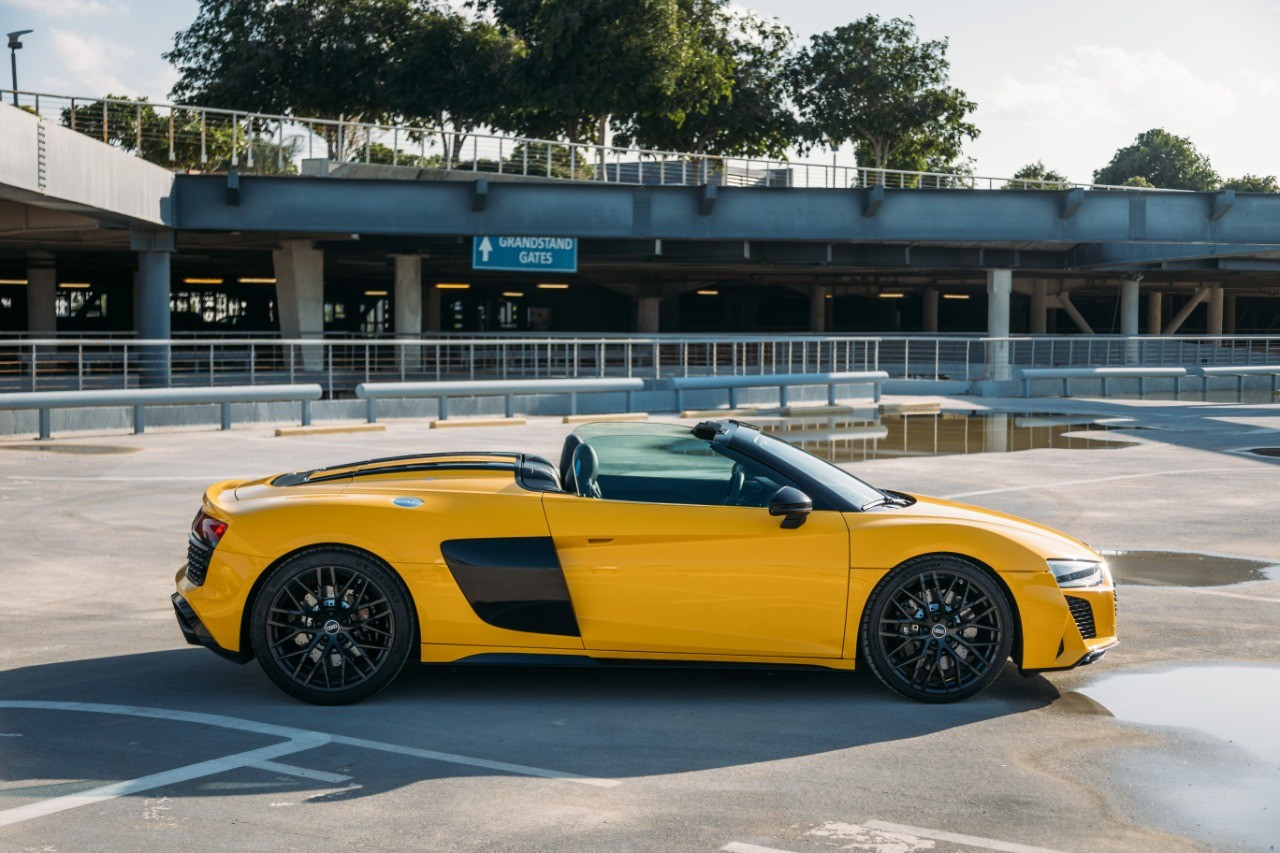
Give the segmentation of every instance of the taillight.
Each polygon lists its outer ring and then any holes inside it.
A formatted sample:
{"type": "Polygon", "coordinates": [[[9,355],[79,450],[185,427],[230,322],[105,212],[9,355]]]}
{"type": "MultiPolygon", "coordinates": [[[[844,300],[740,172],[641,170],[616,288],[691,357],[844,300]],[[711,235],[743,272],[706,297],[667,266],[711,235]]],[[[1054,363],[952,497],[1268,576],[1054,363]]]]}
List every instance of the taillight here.
{"type": "Polygon", "coordinates": [[[211,548],[215,547],[228,528],[228,523],[209,516],[202,510],[197,513],[191,528],[196,537],[206,543],[211,548]]]}

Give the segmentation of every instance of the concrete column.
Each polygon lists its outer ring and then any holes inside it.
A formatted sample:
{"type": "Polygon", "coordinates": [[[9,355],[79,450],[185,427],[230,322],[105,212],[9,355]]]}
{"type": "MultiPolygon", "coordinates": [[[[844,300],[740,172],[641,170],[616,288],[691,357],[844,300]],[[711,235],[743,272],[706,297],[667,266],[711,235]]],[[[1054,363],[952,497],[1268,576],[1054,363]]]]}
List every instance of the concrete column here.
{"type": "MultiPolygon", "coordinates": [[[[987,336],[991,338],[1007,338],[1010,333],[1010,297],[1012,290],[1012,272],[1008,269],[987,270],[988,320],[987,336]]],[[[1011,379],[1012,373],[1010,363],[1010,345],[1008,341],[998,341],[987,344],[987,355],[988,377],[993,380],[1000,381],[1011,379]]]]}
{"type": "MultiPolygon", "coordinates": [[[[168,340],[170,336],[170,256],[175,246],[173,232],[153,231],[132,231],[131,236],[131,247],[137,254],[137,284],[135,328],[140,338],[150,340],[168,340]]],[[[141,359],[141,380],[144,385],[160,386],[169,385],[170,352],[168,346],[143,347],[139,355],[141,359]]]]}
{"type": "MultiPolygon", "coordinates": [[[[1121,334],[1132,337],[1139,334],[1139,294],[1140,286],[1139,279],[1122,279],[1120,286],[1120,318],[1121,334]]],[[[1131,340],[1126,343],[1126,364],[1135,364],[1139,363],[1139,350],[1138,341],[1131,340]]]]}
{"type": "Polygon", "coordinates": [[[1156,291],[1148,292],[1147,303],[1147,334],[1154,335],[1161,334],[1163,323],[1163,293],[1156,291]]]}
{"type": "Polygon", "coordinates": [[[431,333],[439,333],[442,329],[442,304],[443,300],[441,291],[432,284],[427,286],[424,296],[425,303],[423,309],[423,316],[424,332],[431,333]]]}
{"type": "Polygon", "coordinates": [[[1210,335],[1223,335],[1224,303],[1224,291],[1221,285],[1212,285],[1209,292],[1208,307],[1206,323],[1206,333],[1210,335]]]}
{"type": "Polygon", "coordinates": [[[661,297],[640,297],[636,299],[635,310],[635,328],[637,333],[644,334],[655,334],[659,332],[660,324],[660,310],[662,301],[661,297]]]}
{"type": "MultiPolygon", "coordinates": [[[[396,255],[394,259],[394,297],[393,301],[394,315],[393,325],[397,338],[414,340],[421,338],[423,315],[423,301],[421,275],[421,257],[416,255],[396,255]]],[[[402,370],[407,373],[415,372],[421,368],[421,348],[416,346],[403,346],[398,351],[401,361],[402,370]]]]}
{"type": "Polygon", "coordinates": [[[827,332],[826,323],[826,298],[827,288],[819,286],[814,286],[809,289],[809,332],[822,333],[827,332]]]}
{"type": "Polygon", "coordinates": [[[1237,293],[1227,293],[1225,297],[1224,328],[1224,334],[1228,335],[1232,335],[1236,334],[1237,322],[1237,293]]]}
{"type": "MultiPolygon", "coordinates": [[[[323,251],[315,248],[310,240],[293,240],[284,242],[272,253],[276,280],[276,305],[282,337],[286,339],[311,338],[322,339],[324,331],[324,295],[323,280],[324,262],[323,251]]],[[[310,372],[322,370],[324,365],[324,355],[322,347],[304,347],[301,351],[301,360],[294,365],[310,372]]]]}
{"type": "Polygon", "coordinates": [[[1047,319],[1048,315],[1047,300],[1047,280],[1043,278],[1035,278],[1032,282],[1032,292],[1030,316],[1030,330],[1032,334],[1045,334],[1047,330],[1047,319]]]}
{"type": "Polygon", "coordinates": [[[34,337],[50,335],[56,332],[56,317],[55,306],[57,285],[55,269],[50,265],[28,266],[27,273],[27,333],[34,337]]]}
{"type": "Polygon", "coordinates": [[[936,334],[938,330],[939,302],[939,291],[935,288],[929,288],[924,291],[923,298],[923,332],[936,334]]]}

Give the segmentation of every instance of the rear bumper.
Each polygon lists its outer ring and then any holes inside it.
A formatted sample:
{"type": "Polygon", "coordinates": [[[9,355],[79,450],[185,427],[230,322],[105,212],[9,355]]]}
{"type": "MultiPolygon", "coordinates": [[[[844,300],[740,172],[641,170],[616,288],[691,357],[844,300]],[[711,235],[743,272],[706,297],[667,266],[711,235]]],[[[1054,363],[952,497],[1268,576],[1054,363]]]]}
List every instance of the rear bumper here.
{"type": "Polygon", "coordinates": [[[246,663],[252,659],[252,653],[245,651],[236,652],[224,648],[215,641],[186,600],[176,591],[171,597],[178,623],[185,640],[192,645],[202,646],[227,659],[240,664],[246,663]]]}

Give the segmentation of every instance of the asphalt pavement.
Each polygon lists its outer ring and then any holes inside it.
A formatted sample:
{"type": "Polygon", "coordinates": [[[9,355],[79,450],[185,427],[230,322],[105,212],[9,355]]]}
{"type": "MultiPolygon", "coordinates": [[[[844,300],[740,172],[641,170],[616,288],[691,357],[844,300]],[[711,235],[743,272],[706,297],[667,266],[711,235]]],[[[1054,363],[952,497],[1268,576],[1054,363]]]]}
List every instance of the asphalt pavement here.
{"type": "MultiPolygon", "coordinates": [[[[182,642],[168,599],[201,492],[208,482],[415,451],[520,449],[556,458],[568,425],[538,417],[524,426],[430,430],[422,422],[390,422],[385,433],[275,438],[268,427],[62,435],[52,441],[5,440],[0,450],[0,851],[107,849],[304,849],[824,851],[1206,849],[1270,850],[1280,837],[1280,742],[1271,730],[1280,702],[1280,578],[1229,586],[1128,585],[1119,590],[1121,645],[1094,666],[1024,679],[1011,665],[985,694],[967,702],[932,707],[900,700],[862,672],[412,667],[388,690],[359,705],[325,709],[298,703],[272,686],[256,665],[238,666],[182,642]]],[[[1104,436],[1131,445],[1109,450],[1066,449],[878,459],[848,466],[866,480],[899,490],[953,497],[1048,523],[1105,550],[1183,551],[1280,561],[1280,459],[1244,451],[1280,445],[1280,406],[1084,400],[983,401],[1011,411],[1088,412],[1134,419],[1104,436]]]]}

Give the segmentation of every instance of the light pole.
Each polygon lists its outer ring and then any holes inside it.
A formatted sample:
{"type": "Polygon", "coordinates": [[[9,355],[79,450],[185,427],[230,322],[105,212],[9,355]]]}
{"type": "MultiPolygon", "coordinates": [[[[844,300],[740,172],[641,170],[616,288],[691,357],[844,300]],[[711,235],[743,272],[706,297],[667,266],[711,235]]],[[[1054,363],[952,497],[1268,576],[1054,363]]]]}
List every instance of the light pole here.
{"type": "Polygon", "coordinates": [[[18,91],[16,64],[16,51],[22,48],[23,44],[20,40],[21,36],[34,32],[29,29],[8,33],[8,44],[11,54],[11,65],[13,96],[13,106],[18,107],[18,91]]]}

